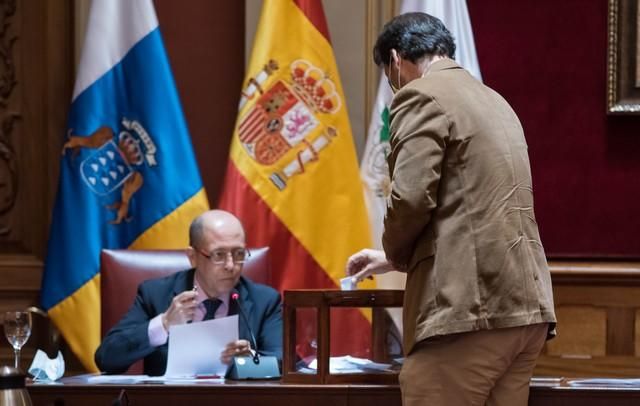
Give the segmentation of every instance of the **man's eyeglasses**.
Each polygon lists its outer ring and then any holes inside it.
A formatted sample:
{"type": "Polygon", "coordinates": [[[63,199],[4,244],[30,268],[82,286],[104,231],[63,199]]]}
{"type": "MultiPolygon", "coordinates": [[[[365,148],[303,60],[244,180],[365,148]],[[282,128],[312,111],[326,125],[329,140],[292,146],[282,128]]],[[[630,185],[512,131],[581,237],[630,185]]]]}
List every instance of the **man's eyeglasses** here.
{"type": "Polygon", "coordinates": [[[228,257],[230,256],[234,264],[242,264],[250,257],[250,253],[247,249],[241,248],[231,250],[219,249],[213,250],[210,254],[206,254],[203,250],[198,250],[200,254],[206,258],[213,263],[218,265],[226,263],[228,257]]]}

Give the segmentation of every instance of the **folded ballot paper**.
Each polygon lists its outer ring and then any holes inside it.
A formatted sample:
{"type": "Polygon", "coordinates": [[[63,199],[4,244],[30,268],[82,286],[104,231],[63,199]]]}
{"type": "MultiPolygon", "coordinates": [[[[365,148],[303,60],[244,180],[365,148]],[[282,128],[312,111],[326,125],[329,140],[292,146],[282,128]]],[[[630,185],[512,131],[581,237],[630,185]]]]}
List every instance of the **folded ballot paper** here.
{"type": "Polygon", "coordinates": [[[341,277],[340,282],[341,290],[346,291],[358,290],[357,289],[357,285],[355,282],[354,278],[350,276],[342,278],[341,277]]]}

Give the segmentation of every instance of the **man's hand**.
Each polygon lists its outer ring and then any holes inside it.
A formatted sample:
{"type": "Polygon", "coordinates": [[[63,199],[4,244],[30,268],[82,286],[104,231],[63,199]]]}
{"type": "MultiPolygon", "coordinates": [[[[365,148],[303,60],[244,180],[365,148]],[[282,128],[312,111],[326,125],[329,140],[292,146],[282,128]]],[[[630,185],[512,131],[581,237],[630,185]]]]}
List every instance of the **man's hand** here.
{"type": "Polygon", "coordinates": [[[197,305],[196,300],[197,292],[192,290],[185,291],[175,296],[172,301],[169,307],[162,316],[162,324],[166,331],[168,331],[171,325],[183,324],[193,319],[197,305]]]}
{"type": "Polygon", "coordinates": [[[369,249],[363,249],[350,257],[347,262],[346,269],[347,275],[351,275],[356,284],[366,278],[373,279],[373,275],[386,273],[395,270],[392,264],[387,261],[384,251],[369,249]]]}
{"type": "Polygon", "coordinates": [[[240,340],[234,341],[228,344],[227,345],[221,354],[221,361],[228,366],[231,362],[234,356],[253,355],[250,345],[249,341],[242,339],[240,340]]]}

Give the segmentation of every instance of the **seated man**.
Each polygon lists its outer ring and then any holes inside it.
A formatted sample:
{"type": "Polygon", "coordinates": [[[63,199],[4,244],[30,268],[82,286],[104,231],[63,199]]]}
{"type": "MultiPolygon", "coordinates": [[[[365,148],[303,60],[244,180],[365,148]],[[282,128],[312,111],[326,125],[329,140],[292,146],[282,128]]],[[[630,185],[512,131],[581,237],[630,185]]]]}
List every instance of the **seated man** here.
{"type": "MultiPolygon", "coordinates": [[[[240,221],[230,213],[219,210],[213,210],[204,213],[194,220],[189,229],[190,246],[188,256],[193,268],[162,278],[145,281],[139,287],[135,302],[122,320],[108,332],[95,354],[95,361],[101,370],[108,373],[124,373],[133,363],[144,358],[144,373],[148,375],[164,375],[167,363],[168,337],[169,326],[200,321],[238,313],[237,306],[241,305],[256,336],[258,349],[261,354],[282,357],[282,319],[280,294],[272,288],[252,282],[241,276],[243,265],[248,253],[245,246],[245,234],[240,221]],[[239,301],[230,299],[232,293],[238,293],[239,301]]],[[[248,355],[251,351],[248,331],[241,317],[239,323],[239,340],[228,344],[221,355],[222,362],[229,364],[235,355],[248,355]]]]}

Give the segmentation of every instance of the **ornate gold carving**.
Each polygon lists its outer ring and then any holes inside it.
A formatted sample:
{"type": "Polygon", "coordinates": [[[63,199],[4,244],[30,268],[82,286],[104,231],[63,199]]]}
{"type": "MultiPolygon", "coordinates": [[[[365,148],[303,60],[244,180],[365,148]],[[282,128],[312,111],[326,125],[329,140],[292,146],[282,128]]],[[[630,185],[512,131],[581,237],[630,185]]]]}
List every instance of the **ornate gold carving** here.
{"type": "Polygon", "coordinates": [[[609,0],[608,17],[608,44],[607,67],[607,114],[613,114],[640,115],[640,91],[639,80],[637,76],[640,69],[640,63],[637,59],[638,46],[640,42],[640,38],[637,38],[637,34],[640,30],[640,23],[639,18],[640,6],[637,0],[609,0]]]}

